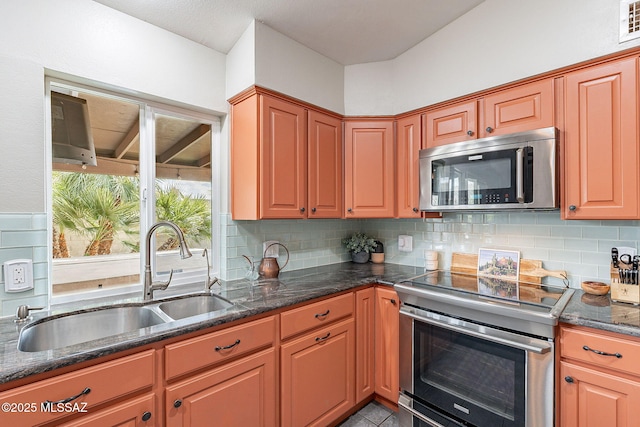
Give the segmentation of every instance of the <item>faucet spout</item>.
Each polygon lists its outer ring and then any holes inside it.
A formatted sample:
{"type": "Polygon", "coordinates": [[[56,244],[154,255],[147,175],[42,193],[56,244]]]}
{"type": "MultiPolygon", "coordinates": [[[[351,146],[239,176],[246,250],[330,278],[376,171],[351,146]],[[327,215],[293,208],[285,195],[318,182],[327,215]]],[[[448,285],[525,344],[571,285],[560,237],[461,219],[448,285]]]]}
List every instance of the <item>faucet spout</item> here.
{"type": "Polygon", "coordinates": [[[146,236],[145,257],[145,267],[144,290],[144,300],[149,300],[153,299],[153,292],[156,290],[163,290],[167,288],[171,281],[173,273],[173,269],[171,270],[168,281],[164,282],[153,282],[152,277],[153,277],[151,267],[151,239],[155,231],[162,226],[166,226],[173,229],[177,234],[179,241],[179,249],[181,258],[183,259],[191,257],[192,255],[186,243],[183,232],[178,225],[170,221],[159,221],[151,226],[146,236]]]}

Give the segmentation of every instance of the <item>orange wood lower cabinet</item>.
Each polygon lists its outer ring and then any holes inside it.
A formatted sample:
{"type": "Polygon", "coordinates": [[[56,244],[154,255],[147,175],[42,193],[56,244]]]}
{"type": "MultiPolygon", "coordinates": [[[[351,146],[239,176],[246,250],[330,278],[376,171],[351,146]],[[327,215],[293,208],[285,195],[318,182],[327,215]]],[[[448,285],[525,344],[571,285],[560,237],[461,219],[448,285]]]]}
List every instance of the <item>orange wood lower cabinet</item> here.
{"type": "Polygon", "coordinates": [[[561,361],[560,371],[559,390],[561,397],[561,427],[629,427],[638,425],[638,408],[640,404],[640,382],[631,380],[597,370],[576,365],[565,361],[561,361]]]}
{"type": "Polygon", "coordinates": [[[155,404],[155,394],[148,394],[137,398],[128,400],[122,403],[114,405],[90,415],[86,415],[74,421],[60,425],[60,427],[93,427],[106,426],[139,427],[159,426],[163,425],[161,416],[154,412],[155,404]]]}
{"type": "Polygon", "coordinates": [[[374,371],[374,341],[375,293],[375,288],[371,287],[366,289],[356,292],[356,392],[356,402],[357,404],[373,394],[375,390],[374,371]]]}
{"type": "Polygon", "coordinates": [[[281,423],[282,427],[297,426],[326,426],[353,407],[355,403],[354,389],[355,335],[355,327],[353,318],[317,330],[299,338],[282,344],[281,349],[281,423]]]}
{"type": "Polygon", "coordinates": [[[224,365],[170,386],[166,388],[165,400],[166,426],[208,427],[212,426],[237,427],[261,427],[276,426],[276,395],[277,391],[275,369],[276,363],[275,349],[271,348],[224,365]]]}
{"type": "Polygon", "coordinates": [[[376,394],[394,403],[397,403],[399,392],[399,302],[397,294],[392,288],[383,288],[379,287],[375,289],[376,295],[375,334],[375,390],[376,394]]]}

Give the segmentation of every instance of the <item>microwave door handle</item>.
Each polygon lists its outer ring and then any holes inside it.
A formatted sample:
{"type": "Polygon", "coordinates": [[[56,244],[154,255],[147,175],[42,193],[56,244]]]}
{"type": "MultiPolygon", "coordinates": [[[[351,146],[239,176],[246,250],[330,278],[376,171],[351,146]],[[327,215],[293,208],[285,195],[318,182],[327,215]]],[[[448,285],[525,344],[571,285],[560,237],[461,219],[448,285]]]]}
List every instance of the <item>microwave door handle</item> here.
{"type": "Polygon", "coordinates": [[[520,149],[516,150],[516,198],[519,203],[524,203],[525,199],[524,198],[524,151],[521,147],[520,149]]]}

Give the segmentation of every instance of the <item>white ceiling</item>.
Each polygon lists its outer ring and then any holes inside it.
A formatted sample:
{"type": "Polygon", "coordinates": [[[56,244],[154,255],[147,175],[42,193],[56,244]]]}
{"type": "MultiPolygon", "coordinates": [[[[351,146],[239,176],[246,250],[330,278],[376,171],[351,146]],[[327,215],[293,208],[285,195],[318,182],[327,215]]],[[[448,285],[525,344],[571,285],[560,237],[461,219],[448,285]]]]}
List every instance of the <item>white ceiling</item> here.
{"type": "Polygon", "coordinates": [[[484,1],[480,0],[93,0],[204,45],[222,53],[227,53],[254,19],[343,65],[381,61],[393,59],[484,1]]]}

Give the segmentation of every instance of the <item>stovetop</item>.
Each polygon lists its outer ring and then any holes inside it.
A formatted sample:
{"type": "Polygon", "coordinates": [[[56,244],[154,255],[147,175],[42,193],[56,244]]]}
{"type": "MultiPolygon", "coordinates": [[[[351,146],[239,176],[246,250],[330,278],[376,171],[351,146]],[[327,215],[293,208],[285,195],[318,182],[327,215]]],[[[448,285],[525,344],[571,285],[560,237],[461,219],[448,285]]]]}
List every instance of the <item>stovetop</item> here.
{"type": "Polygon", "coordinates": [[[417,307],[470,320],[515,330],[520,332],[553,337],[553,328],[557,323],[557,319],[573,294],[573,290],[561,285],[535,284],[511,281],[493,277],[469,275],[439,270],[429,272],[398,283],[394,286],[402,302],[417,307]]]}

